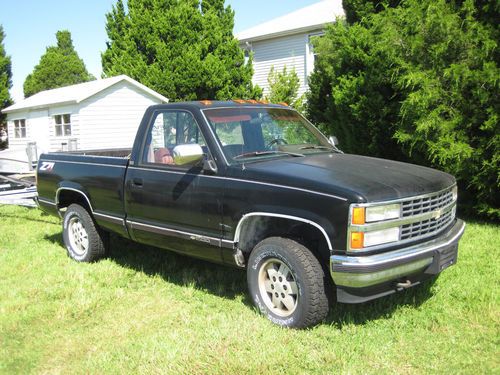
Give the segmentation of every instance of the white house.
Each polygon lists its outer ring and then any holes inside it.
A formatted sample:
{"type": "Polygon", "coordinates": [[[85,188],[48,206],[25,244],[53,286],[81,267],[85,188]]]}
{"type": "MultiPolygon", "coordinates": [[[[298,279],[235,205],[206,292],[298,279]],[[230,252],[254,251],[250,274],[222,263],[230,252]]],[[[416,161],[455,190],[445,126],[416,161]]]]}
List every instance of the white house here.
{"type": "Polygon", "coordinates": [[[281,71],[286,66],[288,70],[295,69],[300,81],[299,95],[308,90],[308,76],[313,70],[315,57],[311,42],[311,37],[323,35],[326,24],[335,22],[338,17],[345,16],[341,0],[325,0],[240,32],[236,36],[240,43],[240,47],[253,53],[253,64],[254,70],[253,83],[264,89],[264,93],[268,92],[269,86],[267,81],[270,69],[273,65],[276,71],[281,71]]]}
{"type": "Polygon", "coordinates": [[[79,149],[88,150],[118,148],[131,148],[136,132],[145,109],[150,105],[168,102],[168,99],[127,76],[123,75],[40,92],[3,110],[7,115],[7,120],[10,149],[0,152],[0,159],[13,160],[20,158],[27,161],[26,148],[36,143],[37,153],[79,149]]]}

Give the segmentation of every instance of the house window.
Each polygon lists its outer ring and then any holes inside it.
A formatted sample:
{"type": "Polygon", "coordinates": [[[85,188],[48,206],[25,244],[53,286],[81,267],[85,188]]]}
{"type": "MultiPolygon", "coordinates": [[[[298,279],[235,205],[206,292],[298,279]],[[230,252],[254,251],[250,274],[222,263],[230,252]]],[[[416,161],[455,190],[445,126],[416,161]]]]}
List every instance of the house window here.
{"type": "Polygon", "coordinates": [[[314,69],[314,64],[318,57],[318,53],[314,51],[314,48],[313,43],[315,39],[320,38],[325,34],[321,32],[317,33],[308,35],[307,52],[306,61],[306,65],[307,75],[310,75],[314,69]]]}
{"type": "Polygon", "coordinates": [[[64,114],[60,115],[56,115],[54,116],[55,126],[55,135],[59,137],[62,136],[71,136],[71,118],[70,114],[64,114]]]}
{"type": "Polygon", "coordinates": [[[26,138],[26,120],[24,119],[20,119],[18,120],[14,120],[14,137],[17,138],[26,138]]]}

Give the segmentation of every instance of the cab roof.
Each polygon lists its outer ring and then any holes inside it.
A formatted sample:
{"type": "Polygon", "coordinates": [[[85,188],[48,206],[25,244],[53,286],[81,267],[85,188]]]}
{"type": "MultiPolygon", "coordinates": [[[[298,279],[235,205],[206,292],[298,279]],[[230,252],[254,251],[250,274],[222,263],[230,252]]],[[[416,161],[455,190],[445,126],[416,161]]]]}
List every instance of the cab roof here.
{"type": "Polygon", "coordinates": [[[292,109],[285,103],[273,104],[265,101],[247,100],[242,100],[237,99],[229,101],[203,100],[198,101],[176,102],[165,104],[155,105],[155,107],[169,108],[170,107],[188,107],[202,109],[235,107],[233,108],[242,107],[267,107],[287,109],[292,109]]]}

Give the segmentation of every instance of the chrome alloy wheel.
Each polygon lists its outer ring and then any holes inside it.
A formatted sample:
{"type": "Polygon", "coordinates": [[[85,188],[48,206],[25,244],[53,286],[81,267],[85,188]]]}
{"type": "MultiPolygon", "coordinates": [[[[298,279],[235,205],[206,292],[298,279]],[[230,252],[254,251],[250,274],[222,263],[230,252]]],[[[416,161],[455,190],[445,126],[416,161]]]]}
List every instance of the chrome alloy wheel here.
{"type": "Polygon", "coordinates": [[[290,269],[285,263],[276,258],[272,258],[263,263],[259,271],[258,283],[261,296],[267,307],[275,314],[281,317],[286,317],[292,314],[295,310],[298,304],[298,290],[296,281],[290,269]]]}
{"type": "Polygon", "coordinates": [[[88,234],[80,219],[77,217],[72,217],[68,225],[69,227],[69,240],[71,247],[75,254],[79,256],[83,256],[87,251],[89,247],[89,239],[88,234]]]}

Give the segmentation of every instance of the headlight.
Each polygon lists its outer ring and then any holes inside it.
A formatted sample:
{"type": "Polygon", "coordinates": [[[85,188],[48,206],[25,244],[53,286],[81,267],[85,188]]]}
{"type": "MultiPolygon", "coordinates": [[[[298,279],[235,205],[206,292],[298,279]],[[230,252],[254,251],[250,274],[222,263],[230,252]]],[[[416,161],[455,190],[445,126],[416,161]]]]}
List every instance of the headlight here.
{"type": "Polygon", "coordinates": [[[391,242],[398,241],[399,239],[399,235],[400,231],[399,227],[394,227],[396,228],[391,228],[383,230],[364,233],[364,247],[366,247],[383,244],[391,242]]]}
{"type": "Polygon", "coordinates": [[[375,206],[367,207],[354,207],[352,213],[352,224],[361,225],[366,224],[364,223],[374,222],[399,218],[401,213],[401,204],[390,204],[388,205],[375,206]]]}
{"type": "Polygon", "coordinates": [[[384,244],[397,241],[399,240],[400,233],[400,229],[401,228],[397,227],[381,230],[369,232],[351,232],[350,247],[352,250],[356,250],[361,249],[372,246],[384,244]]]}
{"type": "MultiPolygon", "coordinates": [[[[377,224],[384,221],[401,218],[402,205],[398,203],[396,204],[391,204],[363,207],[353,207],[351,213],[351,225],[358,226],[369,227],[371,223],[377,224]]],[[[349,247],[352,250],[361,250],[372,246],[381,245],[392,242],[399,241],[400,237],[400,225],[385,229],[360,230],[362,228],[350,230],[349,247]]]]}
{"type": "Polygon", "coordinates": [[[401,209],[401,204],[389,204],[391,205],[375,206],[366,208],[366,222],[372,222],[384,220],[394,219],[400,217],[401,209]]]}
{"type": "Polygon", "coordinates": [[[455,185],[452,189],[452,200],[455,201],[457,200],[458,194],[458,187],[455,185]]]}

